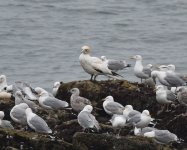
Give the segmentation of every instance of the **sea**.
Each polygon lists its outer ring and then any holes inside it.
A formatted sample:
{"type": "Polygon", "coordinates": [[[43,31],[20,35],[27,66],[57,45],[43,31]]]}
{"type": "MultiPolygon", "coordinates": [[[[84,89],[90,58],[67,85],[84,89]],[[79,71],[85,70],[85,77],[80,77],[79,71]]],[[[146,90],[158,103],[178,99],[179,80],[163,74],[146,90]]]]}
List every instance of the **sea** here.
{"type": "MultiPolygon", "coordinates": [[[[86,80],[90,79],[90,75],[84,72],[79,62],[79,56],[81,53],[81,47],[87,45],[91,47],[92,51],[92,56],[100,57],[105,55],[108,59],[127,60],[125,61],[133,66],[118,72],[127,80],[134,82],[140,82],[140,80],[134,76],[133,69],[135,62],[129,58],[135,55],[141,55],[143,58],[143,65],[151,64],[155,65],[168,64],[175,64],[177,72],[183,73],[187,73],[187,1],[185,0],[92,0],[0,0],[0,74],[6,75],[8,84],[13,84],[17,81],[21,81],[30,83],[32,87],[41,87],[51,91],[54,81],[59,81],[68,82],[78,80],[86,80]]],[[[99,76],[96,80],[108,80],[103,76],[99,76]]]]}

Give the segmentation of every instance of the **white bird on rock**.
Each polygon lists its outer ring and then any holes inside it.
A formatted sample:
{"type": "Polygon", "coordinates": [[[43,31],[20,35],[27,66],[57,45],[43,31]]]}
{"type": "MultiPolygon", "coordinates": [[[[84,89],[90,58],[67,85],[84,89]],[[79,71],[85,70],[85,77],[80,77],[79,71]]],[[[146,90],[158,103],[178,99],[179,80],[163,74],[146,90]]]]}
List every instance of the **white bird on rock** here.
{"type": "Polygon", "coordinates": [[[144,133],[145,138],[146,137],[150,137],[154,138],[156,142],[163,144],[167,144],[171,142],[179,142],[179,141],[178,137],[174,134],[167,130],[155,130],[148,132],[144,133]]]}
{"type": "Polygon", "coordinates": [[[84,129],[89,129],[89,128],[93,129],[94,127],[98,132],[100,129],[100,127],[98,122],[95,118],[95,116],[91,114],[91,113],[93,109],[94,108],[90,105],[86,105],[83,109],[78,115],[78,122],[80,125],[81,126],[82,126],[84,131],[86,130],[84,129]]]}
{"type": "Polygon", "coordinates": [[[74,88],[69,91],[72,93],[72,94],[70,98],[70,104],[73,110],[77,112],[81,112],[79,111],[83,110],[83,108],[87,105],[91,105],[91,101],[86,98],[79,96],[80,92],[81,91],[77,88],[74,88]]]}
{"type": "Polygon", "coordinates": [[[117,102],[115,102],[112,96],[108,96],[104,99],[102,100],[104,100],[103,105],[103,107],[106,113],[110,115],[117,114],[121,114],[122,116],[123,112],[124,108],[125,110],[124,106],[117,102]]]}
{"type": "Polygon", "coordinates": [[[90,56],[91,52],[91,48],[88,46],[83,46],[82,49],[80,57],[79,55],[79,60],[82,67],[83,67],[84,71],[91,75],[91,79],[90,79],[91,81],[94,76],[94,80],[96,79],[97,75],[104,75],[115,78],[116,79],[120,79],[118,78],[123,76],[121,76],[110,69],[108,68],[107,64],[100,59],[101,58],[95,57],[90,56]]]}
{"type": "Polygon", "coordinates": [[[32,112],[33,111],[29,108],[27,108],[25,112],[26,114],[27,119],[27,123],[31,129],[32,128],[34,130],[36,131],[34,132],[45,133],[52,133],[52,131],[48,126],[46,122],[40,117],[36,114],[32,112]]]}
{"type": "Polygon", "coordinates": [[[3,120],[4,116],[4,112],[2,111],[0,111],[0,128],[9,129],[14,129],[14,128],[11,123],[11,122],[7,120],[3,120]]]}
{"type": "Polygon", "coordinates": [[[107,59],[106,56],[101,56],[101,60],[106,63],[109,69],[113,71],[123,70],[124,68],[131,67],[131,65],[126,63],[126,61],[125,60],[121,60],[107,59]]]}
{"type": "Polygon", "coordinates": [[[140,55],[136,55],[132,57],[131,58],[131,59],[135,59],[136,60],[135,64],[134,69],[135,76],[141,79],[141,83],[142,81],[142,79],[149,79],[147,78],[151,77],[151,71],[152,71],[150,67],[148,66],[149,67],[144,67],[142,64],[142,56],[140,55]]]}
{"type": "Polygon", "coordinates": [[[26,125],[27,125],[26,115],[25,110],[30,107],[25,103],[21,103],[17,105],[16,105],[12,108],[10,112],[10,116],[13,121],[17,123],[25,126],[26,125]]]}
{"type": "Polygon", "coordinates": [[[44,91],[46,90],[40,90],[42,89],[35,88],[35,91],[38,93],[39,97],[38,101],[39,101],[40,106],[46,109],[50,109],[55,110],[63,109],[69,106],[69,105],[66,101],[60,100],[56,98],[49,95],[48,92],[44,91]]]}

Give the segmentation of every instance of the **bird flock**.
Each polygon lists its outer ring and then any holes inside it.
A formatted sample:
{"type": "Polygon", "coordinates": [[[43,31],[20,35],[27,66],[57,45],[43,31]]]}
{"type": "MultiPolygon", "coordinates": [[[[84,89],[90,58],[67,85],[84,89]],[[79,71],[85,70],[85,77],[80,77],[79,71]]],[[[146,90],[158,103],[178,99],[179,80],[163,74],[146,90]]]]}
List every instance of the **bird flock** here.
{"type": "MultiPolygon", "coordinates": [[[[40,87],[33,88],[30,84],[20,81],[15,82],[13,85],[8,85],[6,79],[6,75],[0,75],[0,97],[8,97],[13,96],[15,99],[15,104],[10,111],[10,116],[13,122],[19,125],[21,129],[27,130],[28,127],[34,131],[39,133],[52,134],[53,132],[43,118],[36,114],[39,109],[49,110],[49,118],[54,115],[51,110],[55,110],[59,111],[71,108],[73,113],[74,111],[77,117],[77,121],[85,133],[87,129],[92,129],[93,132],[100,132],[101,129],[100,124],[92,113],[94,108],[90,100],[84,97],[81,97],[79,89],[75,87],[70,90],[71,95],[70,100],[70,104],[63,100],[58,99],[55,97],[62,82],[55,82],[51,93],[40,87]]],[[[141,55],[137,55],[130,58],[135,60],[134,71],[134,75],[138,78],[148,86],[154,85],[154,89],[156,92],[156,99],[162,109],[157,113],[161,113],[164,111],[170,111],[169,108],[170,104],[177,105],[183,105],[187,107],[187,95],[186,76],[175,71],[175,65],[171,64],[167,65],[155,65],[149,64],[143,67],[142,61],[143,59],[141,55]]],[[[135,136],[142,136],[154,138],[156,142],[161,143],[179,142],[179,138],[173,133],[167,130],[162,130],[155,128],[154,118],[151,117],[149,110],[144,110],[141,112],[132,108],[134,107],[129,104],[125,106],[114,100],[113,96],[109,95],[102,99],[103,103],[103,111],[112,118],[109,121],[115,131],[117,132],[116,137],[120,138],[120,132],[123,127],[131,127],[135,136]],[[148,125],[154,125],[151,127],[148,125]]],[[[124,77],[116,72],[125,68],[131,67],[131,64],[126,63],[126,61],[122,60],[107,59],[107,56],[95,57],[91,56],[91,48],[88,46],[83,46],[79,59],[81,65],[85,72],[91,75],[90,81],[96,82],[96,77],[99,75],[103,75],[115,80],[118,79],[122,80],[124,77]]],[[[2,128],[15,129],[9,120],[4,120],[4,112],[0,110],[0,127],[2,128]]],[[[187,115],[186,111],[185,115],[187,115]]]]}

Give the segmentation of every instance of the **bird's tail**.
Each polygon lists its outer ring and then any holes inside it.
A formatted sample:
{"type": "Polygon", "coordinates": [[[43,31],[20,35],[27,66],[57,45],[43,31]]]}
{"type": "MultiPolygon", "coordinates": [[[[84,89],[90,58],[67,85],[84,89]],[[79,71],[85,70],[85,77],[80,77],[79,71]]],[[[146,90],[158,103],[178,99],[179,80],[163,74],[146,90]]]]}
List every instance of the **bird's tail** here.
{"type": "Polygon", "coordinates": [[[123,78],[123,76],[115,72],[111,71],[112,75],[114,76],[118,76],[123,78]]]}
{"type": "Polygon", "coordinates": [[[123,77],[111,75],[107,75],[108,77],[114,79],[121,80],[125,79],[123,77]]]}

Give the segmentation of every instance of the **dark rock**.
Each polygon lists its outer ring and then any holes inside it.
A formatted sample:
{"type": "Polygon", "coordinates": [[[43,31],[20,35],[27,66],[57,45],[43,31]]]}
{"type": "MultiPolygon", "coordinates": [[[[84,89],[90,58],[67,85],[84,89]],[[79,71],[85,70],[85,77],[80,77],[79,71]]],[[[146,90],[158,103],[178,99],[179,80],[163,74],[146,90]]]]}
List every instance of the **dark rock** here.
{"type": "Polygon", "coordinates": [[[55,150],[59,149],[60,150],[68,150],[72,149],[72,145],[71,144],[59,139],[54,140],[52,139],[47,135],[38,134],[33,132],[27,132],[15,130],[10,130],[0,129],[0,145],[1,149],[6,149],[8,146],[9,148],[11,147],[15,149],[25,149],[32,150],[30,149],[37,150],[47,150],[45,149],[55,150]]]}
{"type": "MultiPolygon", "coordinates": [[[[67,91],[75,87],[80,88],[80,95],[89,99],[90,99],[94,107],[93,113],[100,124],[101,130],[97,133],[82,133],[82,128],[77,121],[77,114],[70,109],[49,111],[40,108],[36,113],[45,120],[53,131],[53,135],[56,139],[51,139],[48,135],[38,134],[31,130],[26,132],[18,130],[10,130],[0,129],[0,145],[1,149],[20,149],[21,144],[26,149],[52,149],[66,149],[103,149],[101,150],[110,149],[137,149],[154,150],[161,149],[166,150],[174,148],[179,149],[187,148],[186,144],[187,142],[187,117],[182,114],[185,112],[185,107],[179,105],[174,108],[172,108],[170,112],[165,112],[158,114],[157,113],[160,109],[160,105],[156,102],[156,98],[154,90],[148,87],[143,84],[133,83],[123,80],[110,80],[106,81],[77,81],[66,83],[62,83],[56,97],[69,102],[71,94],[67,91]],[[124,105],[130,104],[133,105],[134,109],[141,111],[145,109],[149,110],[152,117],[156,119],[156,127],[159,129],[167,129],[171,132],[175,133],[178,137],[184,140],[180,146],[176,145],[168,146],[157,144],[151,139],[142,137],[134,137],[130,127],[125,127],[120,131],[121,138],[116,138],[114,131],[109,121],[111,117],[104,112],[102,105],[102,99],[109,95],[112,95],[116,101],[124,105]],[[49,113],[53,114],[49,119],[49,113]]],[[[5,111],[5,119],[11,120],[9,114],[11,109],[14,105],[14,100],[0,100],[0,110],[5,111]]],[[[14,124],[15,129],[20,129],[19,125],[14,124]]]]}
{"type": "Polygon", "coordinates": [[[73,149],[76,150],[96,150],[94,149],[101,150],[133,150],[137,149],[148,150],[171,150],[171,148],[169,146],[156,144],[152,139],[144,138],[145,137],[130,136],[122,137],[118,138],[109,134],[100,134],[86,133],[82,133],[78,132],[74,135],[73,142],[73,149]]]}

